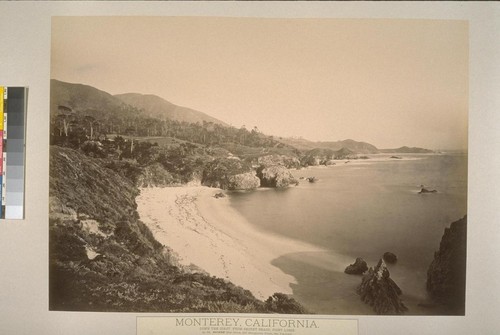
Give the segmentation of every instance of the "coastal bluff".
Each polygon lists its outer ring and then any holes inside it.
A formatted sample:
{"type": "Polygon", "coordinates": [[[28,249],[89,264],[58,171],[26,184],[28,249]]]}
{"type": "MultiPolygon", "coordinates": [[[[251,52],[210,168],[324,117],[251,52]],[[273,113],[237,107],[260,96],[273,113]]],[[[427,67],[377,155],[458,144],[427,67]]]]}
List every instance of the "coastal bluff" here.
{"type": "Polygon", "coordinates": [[[427,276],[427,289],[430,295],[435,301],[443,304],[460,313],[464,314],[465,298],[466,268],[467,215],[462,218],[452,223],[448,229],[446,227],[440,243],[439,250],[434,254],[434,258],[428,269],[427,276]]]}

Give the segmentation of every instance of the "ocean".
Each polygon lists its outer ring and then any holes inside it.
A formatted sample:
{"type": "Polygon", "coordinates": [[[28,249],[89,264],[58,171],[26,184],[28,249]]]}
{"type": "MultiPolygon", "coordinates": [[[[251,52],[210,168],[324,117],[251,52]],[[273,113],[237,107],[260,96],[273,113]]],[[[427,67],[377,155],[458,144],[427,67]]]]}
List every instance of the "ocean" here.
{"type": "Polygon", "coordinates": [[[329,257],[335,253],[351,257],[353,263],[358,256],[367,261],[369,267],[374,266],[384,253],[389,251],[397,255],[398,263],[388,266],[392,278],[403,291],[402,299],[409,308],[408,314],[439,314],[447,312],[437,307],[429,307],[425,286],[427,269],[439,244],[445,228],[467,214],[467,155],[453,154],[400,155],[401,159],[394,159],[387,155],[372,155],[367,160],[338,161],[336,165],[325,167],[314,167],[293,171],[295,178],[315,177],[317,181],[313,183],[301,178],[299,186],[281,190],[269,189],[252,192],[230,192],[230,204],[259,230],[307,242],[325,248],[325,252],[289,254],[273,260],[272,264],[296,278],[297,284],[291,284],[294,297],[313,313],[324,314],[373,314],[371,308],[363,303],[355,292],[361,281],[361,276],[349,275],[329,266],[329,257]],[[437,193],[419,194],[422,184],[428,189],[436,189],[437,193]]]}

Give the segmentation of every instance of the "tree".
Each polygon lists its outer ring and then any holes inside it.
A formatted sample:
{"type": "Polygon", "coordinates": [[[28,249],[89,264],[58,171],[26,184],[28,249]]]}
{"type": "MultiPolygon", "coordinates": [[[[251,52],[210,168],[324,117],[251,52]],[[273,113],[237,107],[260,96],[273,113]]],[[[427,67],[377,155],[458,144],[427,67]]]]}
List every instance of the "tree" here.
{"type": "Polygon", "coordinates": [[[69,107],[64,106],[59,104],[58,109],[59,113],[57,117],[62,126],[62,128],[60,128],[60,136],[62,136],[62,131],[64,131],[65,138],[66,137],[68,137],[69,128],[70,122],[70,118],[73,113],[72,109],[69,107]]]}
{"type": "Polygon", "coordinates": [[[248,132],[245,126],[246,125],[242,125],[242,126],[238,131],[238,136],[240,144],[245,144],[246,139],[248,132]]]}
{"type": "Polygon", "coordinates": [[[89,139],[92,140],[93,140],[94,136],[94,127],[98,127],[99,123],[95,118],[89,115],[86,115],[84,118],[85,123],[89,130],[89,139]]]}

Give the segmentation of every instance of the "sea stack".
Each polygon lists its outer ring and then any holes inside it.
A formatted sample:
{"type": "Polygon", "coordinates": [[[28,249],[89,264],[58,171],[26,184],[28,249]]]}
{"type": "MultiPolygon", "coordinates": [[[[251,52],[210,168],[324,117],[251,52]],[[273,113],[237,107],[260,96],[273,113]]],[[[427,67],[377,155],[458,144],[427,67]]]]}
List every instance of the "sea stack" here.
{"type": "Polygon", "coordinates": [[[401,314],[408,310],[399,297],[402,293],[401,289],[398,286],[390,277],[390,274],[383,259],[380,259],[376,267],[374,268],[370,268],[367,273],[363,276],[361,285],[358,287],[357,292],[361,297],[362,301],[372,306],[377,314],[401,314]]]}
{"type": "Polygon", "coordinates": [[[357,259],[356,257],[355,263],[352,264],[346,267],[347,268],[343,271],[347,274],[362,274],[368,270],[368,267],[366,261],[365,262],[362,258],[358,257],[357,259]]]}
{"type": "Polygon", "coordinates": [[[390,252],[385,252],[383,255],[383,260],[388,263],[393,264],[397,262],[397,257],[394,253],[390,252]]]}

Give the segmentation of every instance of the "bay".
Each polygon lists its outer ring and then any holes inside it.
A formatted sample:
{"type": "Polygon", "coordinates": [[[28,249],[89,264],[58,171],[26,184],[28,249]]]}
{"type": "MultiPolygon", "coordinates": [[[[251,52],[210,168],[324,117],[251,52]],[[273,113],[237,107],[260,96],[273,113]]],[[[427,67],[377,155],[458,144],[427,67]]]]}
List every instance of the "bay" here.
{"type": "MultiPolygon", "coordinates": [[[[232,192],[230,198],[231,205],[259,230],[304,241],[347,256],[363,258],[373,267],[384,252],[389,251],[398,255],[398,263],[389,266],[391,276],[402,289],[411,314],[437,314],[445,312],[422,308],[421,303],[427,300],[425,288],[426,272],[446,227],[467,214],[467,155],[416,155],[401,155],[402,159],[393,159],[388,155],[373,155],[367,160],[339,161],[334,166],[316,167],[293,171],[295,178],[315,177],[317,181],[311,184],[303,178],[298,186],[282,190],[270,189],[253,192],[232,192]],[[437,193],[419,194],[422,184],[428,189],[436,189],[437,193]]],[[[294,297],[315,313],[328,314],[371,314],[370,310],[361,303],[354,290],[361,281],[360,276],[350,276],[328,268],[328,252],[312,254],[286,255],[275,260],[273,264],[297,279],[297,284],[292,284],[294,297]]]]}

